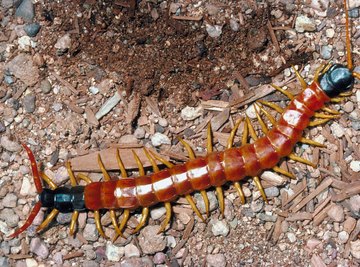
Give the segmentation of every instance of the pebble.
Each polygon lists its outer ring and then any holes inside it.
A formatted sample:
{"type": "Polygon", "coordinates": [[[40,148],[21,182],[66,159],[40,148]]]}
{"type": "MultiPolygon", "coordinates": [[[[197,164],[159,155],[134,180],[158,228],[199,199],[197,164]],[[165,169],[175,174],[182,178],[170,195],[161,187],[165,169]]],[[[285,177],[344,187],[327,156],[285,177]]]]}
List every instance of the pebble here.
{"type": "Polygon", "coordinates": [[[360,172],[360,161],[356,161],[354,160],[350,162],[350,168],[355,172],[360,172]]]}
{"type": "Polygon", "coordinates": [[[279,187],[268,187],[270,188],[266,188],[265,191],[264,189],[266,196],[270,198],[279,196],[280,192],[278,188],[279,187]]]}
{"type": "Polygon", "coordinates": [[[360,259],[360,239],[357,240],[352,242],[350,242],[350,251],[353,257],[357,258],[355,259],[360,259]]]}
{"type": "Polygon", "coordinates": [[[338,238],[340,243],[345,244],[349,238],[349,234],[345,231],[341,231],[340,233],[339,231],[338,238]]]}
{"type": "Polygon", "coordinates": [[[235,19],[231,18],[229,24],[230,24],[230,28],[234,31],[236,32],[239,31],[240,27],[239,24],[235,19]]]}
{"type": "Polygon", "coordinates": [[[171,143],[169,137],[161,133],[158,132],[151,136],[151,142],[154,147],[157,147],[162,145],[163,144],[170,145],[171,143]]]}
{"type": "Polygon", "coordinates": [[[134,258],[125,259],[122,261],[121,261],[119,266],[124,267],[150,267],[154,266],[152,260],[148,257],[144,257],[140,258],[136,257],[132,257],[134,258]]]}
{"type": "Polygon", "coordinates": [[[358,0],[350,0],[348,1],[349,5],[349,10],[359,7],[360,7],[360,1],[358,0]]]}
{"type": "Polygon", "coordinates": [[[338,205],[335,205],[329,209],[327,213],[329,217],[335,221],[336,222],[342,222],[344,219],[344,211],[342,207],[338,205]]]}
{"type": "Polygon", "coordinates": [[[355,92],[357,102],[360,103],[360,90],[357,90],[356,93],[355,92]]]}
{"type": "Polygon", "coordinates": [[[161,264],[165,262],[166,256],[163,252],[158,252],[154,255],[153,260],[153,262],[156,264],[161,264]]]}
{"type": "Polygon", "coordinates": [[[160,225],[148,225],[142,229],[138,238],[139,240],[139,244],[144,254],[153,254],[157,252],[159,252],[165,249],[167,243],[163,233],[161,233],[157,234],[160,229],[160,225]]]}
{"type": "Polygon", "coordinates": [[[94,261],[85,260],[82,264],[83,267],[99,267],[100,265],[100,264],[94,261]]]}
{"type": "Polygon", "coordinates": [[[119,143],[126,144],[136,144],[138,142],[135,136],[130,134],[126,135],[124,135],[120,137],[119,142],[119,143]]]}
{"type": "Polygon", "coordinates": [[[259,219],[266,222],[275,222],[277,220],[277,216],[275,215],[271,215],[264,213],[260,213],[259,215],[259,219]]]}
{"type": "Polygon", "coordinates": [[[35,37],[39,31],[41,27],[39,23],[35,22],[36,23],[31,23],[24,26],[24,30],[29,37],[35,37]]]}
{"type": "Polygon", "coordinates": [[[344,231],[345,231],[350,234],[352,232],[356,225],[356,219],[355,219],[352,217],[348,217],[345,221],[343,225],[343,227],[344,231]]]}
{"type": "Polygon", "coordinates": [[[99,88],[95,86],[91,86],[90,85],[89,90],[90,93],[95,95],[99,93],[99,88]]]}
{"type": "Polygon", "coordinates": [[[29,94],[24,97],[23,102],[24,108],[27,113],[33,113],[35,110],[35,99],[36,99],[35,95],[31,94],[29,94]]]}
{"type": "Polygon", "coordinates": [[[138,139],[143,139],[145,136],[146,132],[144,128],[142,127],[138,127],[134,132],[134,136],[138,139]]]}
{"type": "Polygon", "coordinates": [[[260,212],[262,210],[264,203],[262,199],[260,200],[259,198],[258,200],[252,201],[251,204],[251,210],[255,213],[260,212]]]}
{"type": "Polygon", "coordinates": [[[161,127],[167,127],[168,125],[168,121],[164,118],[159,118],[158,122],[161,127]]]}
{"type": "Polygon", "coordinates": [[[45,259],[48,257],[49,253],[49,251],[45,243],[39,238],[33,238],[30,243],[30,251],[34,253],[43,259],[45,259]]]}
{"type": "Polygon", "coordinates": [[[334,121],[330,127],[333,134],[334,135],[339,138],[343,137],[345,133],[344,127],[342,127],[339,123],[335,122],[334,121]]]}
{"type": "Polygon", "coordinates": [[[308,240],[306,244],[307,248],[311,249],[309,250],[314,250],[316,247],[322,243],[320,240],[313,238],[312,238],[308,240]]]}
{"type": "Polygon", "coordinates": [[[109,241],[106,245],[106,249],[105,253],[108,260],[111,261],[118,262],[124,254],[124,247],[119,247],[115,245],[114,245],[110,242],[109,241]]]}
{"type": "Polygon", "coordinates": [[[207,264],[208,267],[226,267],[226,259],[224,255],[222,254],[218,254],[212,255],[210,254],[206,256],[206,260],[207,264]]]}
{"type": "Polygon", "coordinates": [[[56,218],[56,221],[60,224],[64,224],[62,225],[70,223],[72,215],[72,213],[59,213],[56,218]]]}
{"type": "Polygon", "coordinates": [[[55,263],[61,266],[62,266],[63,262],[63,256],[61,252],[57,252],[52,256],[54,257],[52,257],[55,263]]]}
{"type": "Polygon", "coordinates": [[[213,38],[217,38],[221,36],[222,32],[222,25],[214,25],[206,24],[206,30],[209,36],[213,38]]]}
{"type": "Polygon", "coordinates": [[[221,236],[219,235],[226,237],[229,233],[230,229],[228,224],[226,220],[213,220],[212,223],[212,227],[211,229],[214,236],[221,236]]]}
{"type": "Polygon", "coordinates": [[[360,214],[360,195],[355,195],[351,197],[350,197],[349,201],[351,212],[352,212],[357,216],[359,216],[360,214]]]}
{"type": "Polygon", "coordinates": [[[350,101],[346,102],[342,107],[342,108],[345,112],[350,113],[354,110],[354,103],[350,101]]]}
{"type": "Polygon", "coordinates": [[[62,55],[68,51],[68,50],[71,46],[72,41],[70,36],[71,35],[67,33],[59,38],[54,46],[57,50],[57,55],[62,55]]]}
{"type": "Polygon", "coordinates": [[[125,257],[129,258],[134,257],[138,257],[140,256],[140,252],[138,248],[134,245],[130,243],[125,246],[124,251],[125,257]]]}
{"type": "Polygon", "coordinates": [[[39,78],[39,70],[35,65],[34,63],[31,55],[20,53],[6,64],[5,68],[13,75],[17,78],[24,82],[25,86],[32,86],[38,82],[39,78]]]}
{"type": "Polygon", "coordinates": [[[166,212],[166,208],[164,207],[157,207],[159,208],[155,208],[151,209],[150,214],[150,215],[153,220],[157,220],[161,218],[166,212]]]}
{"type": "Polygon", "coordinates": [[[175,238],[172,236],[166,236],[166,238],[167,246],[173,248],[175,247],[177,243],[175,238]]]}
{"type": "Polygon", "coordinates": [[[98,232],[96,229],[95,224],[86,224],[85,229],[84,227],[83,235],[86,240],[91,241],[97,241],[99,237],[98,232]]]}
{"type": "Polygon", "coordinates": [[[229,199],[226,198],[225,200],[225,204],[224,215],[227,221],[229,222],[233,220],[235,216],[234,211],[234,207],[232,203],[229,199]]]}
{"type": "Polygon", "coordinates": [[[8,136],[4,135],[3,135],[0,140],[0,143],[2,147],[6,150],[10,152],[17,152],[21,150],[21,146],[17,142],[13,141],[10,140],[8,136]]]}
{"type": "Polygon", "coordinates": [[[332,46],[326,45],[324,45],[321,47],[321,51],[320,52],[323,59],[328,60],[332,57],[332,50],[333,50],[332,46]]]}
{"type": "Polygon", "coordinates": [[[291,243],[292,243],[296,242],[296,238],[295,234],[290,232],[291,233],[287,233],[287,237],[290,242],[291,243]]]}
{"type": "MultiPolygon", "coordinates": [[[[209,208],[210,212],[215,210],[218,206],[218,203],[217,198],[214,192],[212,191],[208,191],[206,192],[209,200],[209,208]]],[[[196,199],[197,206],[199,210],[202,214],[206,213],[205,203],[201,195],[202,194],[197,193],[194,195],[195,201],[196,199]]]]}
{"type": "Polygon", "coordinates": [[[16,10],[15,15],[16,17],[20,17],[24,19],[27,22],[31,22],[33,19],[35,15],[34,5],[33,4],[31,0],[23,0],[16,10]]]}
{"type": "Polygon", "coordinates": [[[37,261],[35,259],[31,258],[27,258],[25,261],[26,265],[26,267],[38,267],[39,265],[37,261]]]}
{"type": "Polygon", "coordinates": [[[6,208],[2,210],[1,209],[0,215],[0,219],[4,220],[8,226],[13,228],[18,226],[19,222],[19,217],[18,215],[14,213],[13,209],[6,208]]]}
{"type": "Polygon", "coordinates": [[[116,93],[110,98],[101,106],[99,110],[95,115],[96,119],[98,120],[100,119],[107,114],[120,102],[121,98],[120,94],[118,92],[114,92],[116,93]]]}
{"type": "Polygon", "coordinates": [[[327,29],[326,29],[325,33],[326,31],[326,36],[329,38],[333,38],[335,35],[335,30],[331,28],[327,29]]]}
{"type": "Polygon", "coordinates": [[[185,108],[181,110],[181,118],[186,121],[191,121],[201,116],[203,111],[201,107],[200,106],[196,108],[187,106],[185,108]]]}
{"type": "Polygon", "coordinates": [[[257,118],[256,115],[255,107],[254,105],[250,105],[246,110],[245,112],[247,116],[251,119],[253,119],[257,118]]]}
{"type": "MultiPolygon", "coordinates": [[[[2,0],[1,3],[1,5],[5,10],[8,9],[14,5],[14,0],[2,0]]],[[[1,267],[1,263],[0,265],[1,267]]]]}
{"type": "Polygon", "coordinates": [[[12,193],[9,193],[3,198],[2,203],[3,206],[8,208],[12,208],[16,207],[17,203],[17,197],[16,195],[12,193]]]}
{"type": "Polygon", "coordinates": [[[41,81],[40,86],[41,91],[45,94],[47,94],[51,91],[52,87],[51,84],[48,79],[45,79],[41,81]]]}
{"type": "Polygon", "coordinates": [[[0,133],[7,131],[6,130],[6,128],[3,122],[0,121],[0,133]]]}
{"type": "Polygon", "coordinates": [[[306,31],[311,32],[315,31],[316,29],[316,25],[314,21],[314,20],[311,19],[304,15],[300,15],[296,18],[295,27],[296,31],[301,33],[306,31]]]}

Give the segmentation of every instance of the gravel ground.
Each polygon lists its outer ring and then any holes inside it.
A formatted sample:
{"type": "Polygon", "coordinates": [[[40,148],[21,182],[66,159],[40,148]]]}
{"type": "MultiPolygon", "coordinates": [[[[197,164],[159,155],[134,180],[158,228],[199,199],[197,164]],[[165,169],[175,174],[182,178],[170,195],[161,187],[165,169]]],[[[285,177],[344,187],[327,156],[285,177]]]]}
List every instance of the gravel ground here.
{"type": "MultiPolygon", "coordinates": [[[[220,217],[215,191],[208,190],[211,213],[206,223],[200,222],[182,197],[174,204],[172,221],[165,233],[157,234],[166,209],[158,205],[152,209],[148,223],[137,235],[129,235],[141,216],[140,210],[133,212],[124,236],[113,243],[100,237],[95,227],[94,216],[91,212],[80,214],[77,235],[73,239],[68,233],[71,214],[60,214],[46,230],[38,234],[34,231],[49,211],[42,210],[27,231],[14,239],[5,238],[16,228],[24,223],[36,198],[29,162],[19,143],[28,143],[46,173],[59,185],[70,184],[64,163],[70,159],[74,171],[85,172],[95,181],[103,179],[96,161],[97,151],[101,151],[103,161],[113,176],[118,175],[113,147],[118,147],[130,175],[139,175],[130,150],[135,149],[146,167],[150,166],[141,149],[147,147],[176,163],[189,159],[176,137],[180,136],[189,141],[198,156],[206,153],[206,125],[210,120],[214,133],[214,148],[223,151],[235,121],[246,113],[252,120],[255,128],[260,135],[253,102],[261,98],[285,106],[287,99],[269,86],[270,82],[286,86],[290,92],[299,93],[299,85],[290,66],[296,65],[309,82],[318,66],[329,61],[345,63],[345,19],[342,1],[207,1],[112,1],[29,1],[2,0],[0,8],[0,235],[0,266],[271,266],[358,266],[360,262],[360,151],[360,85],[355,84],[354,94],[331,107],[341,112],[340,119],[307,130],[305,136],[324,144],[327,148],[315,148],[301,143],[295,149],[296,154],[314,161],[318,167],[314,168],[289,160],[280,164],[295,175],[297,179],[291,180],[272,172],[265,172],[261,177],[269,203],[264,203],[251,178],[242,183],[247,203],[241,204],[233,185],[224,186],[225,218],[220,217]]],[[[352,0],[350,13],[352,24],[352,45],[354,66],[360,66],[360,36],[359,13],[360,1],[352,0]]],[[[103,213],[101,221],[107,236],[114,236],[109,213],[103,213]]],[[[200,193],[193,196],[202,214],[205,210],[200,193]]],[[[240,144],[243,125],[241,125],[234,143],[240,144]]]]}

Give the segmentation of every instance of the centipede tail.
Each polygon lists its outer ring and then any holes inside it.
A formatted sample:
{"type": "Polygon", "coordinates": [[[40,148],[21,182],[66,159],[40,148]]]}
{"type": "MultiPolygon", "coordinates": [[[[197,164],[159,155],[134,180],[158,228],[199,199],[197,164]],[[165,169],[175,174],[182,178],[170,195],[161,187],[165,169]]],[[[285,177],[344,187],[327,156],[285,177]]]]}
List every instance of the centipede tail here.
{"type": "Polygon", "coordinates": [[[346,1],[344,0],[346,15],[346,39],[347,65],[333,64],[323,65],[316,71],[313,82],[308,85],[298,71],[294,68],[295,74],[299,81],[302,89],[300,93],[295,96],[278,86],[272,85],[276,90],[286,95],[290,101],[287,107],[283,109],[275,104],[262,100],[255,103],[256,116],[264,135],[259,136],[252,126],[250,119],[246,117],[238,120],[230,134],[226,149],[222,151],[213,151],[211,125],[207,130],[207,155],[202,157],[197,157],[191,147],[186,141],[178,139],[184,146],[189,156],[189,161],[176,165],[153,153],[145,150],[145,154],[153,167],[152,174],[147,174],[138,156],[134,152],[134,160],[138,163],[139,177],[129,178],[117,149],[116,157],[122,177],[117,180],[111,180],[99,155],[98,163],[104,178],[101,182],[92,182],[90,178],[83,174],[74,174],[69,163],[66,165],[70,179],[71,187],[58,186],[47,176],[39,171],[33,154],[27,146],[23,146],[30,160],[36,189],[40,196],[25,224],[9,237],[16,237],[30,226],[42,206],[53,210],[37,229],[44,230],[57,214],[61,212],[73,212],[70,227],[70,235],[75,233],[77,220],[80,212],[93,211],[96,227],[102,237],[107,238],[102,228],[100,217],[100,210],[109,210],[111,221],[116,233],[114,240],[122,235],[132,210],[142,209],[142,217],[132,233],[136,233],[146,224],[149,214],[149,208],[159,203],[164,203],[166,214],[159,231],[164,231],[170,222],[172,214],[171,202],[184,196],[194,211],[201,220],[206,221],[190,194],[200,192],[205,204],[206,216],[209,217],[209,200],[205,191],[210,188],[215,188],[220,208],[220,213],[224,215],[224,207],[223,184],[228,183],[233,183],[242,203],[246,202],[241,186],[241,182],[248,177],[252,177],[264,200],[267,201],[259,176],[265,170],[271,169],[293,179],[294,175],[286,170],[281,169],[278,165],[284,157],[315,167],[311,161],[298,156],[293,153],[294,146],[299,142],[321,147],[320,143],[304,138],[303,133],[306,127],[320,125],[339,117],[339,112],[326,107],[327,102],[340,102],[349,95],[356,79],[360,79],[360,74],[353,71],[351,52],[349,22],[346,1]],[[233,147],[234,138],[241,122],[244,127],[240,147],[233,147]],[[266,110],[270,108],[276,110],[280,115],[278,121],[266,110]],[[123,211],[122,218],[119,223],[116,213],[117,209],[123,211]],[[155,161],[163,163],[168,168],[160,170],[155,161]],[[41,179],[49,185],[50,189],[42,188],[41,179]],[[266,118],[273,127],[268,127],[262,117],[266,118]],[[86,182],[85,186],[78,185],[78,179],[86,182]]]}

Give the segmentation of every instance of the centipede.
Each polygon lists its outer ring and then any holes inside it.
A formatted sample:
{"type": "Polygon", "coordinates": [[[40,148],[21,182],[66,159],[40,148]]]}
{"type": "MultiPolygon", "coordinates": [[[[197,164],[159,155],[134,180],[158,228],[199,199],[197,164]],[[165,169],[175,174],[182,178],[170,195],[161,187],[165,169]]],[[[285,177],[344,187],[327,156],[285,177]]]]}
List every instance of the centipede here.
{"type": "Polygon", "coordinates": [[[242,203],[246,200],[240,183],[245,179],[252,178],[265,201],[266,197],[259,175],[266,170],[271,170],[291,178],[296,178],[293,174],[279,167],[279,162],[285,158],[316,167],[311,161],[295,155],[294,148],[298,142],[320,147],[321,143],[303,137],[304,130],[308,127],[322,125],[340,116],[339,112],[328,107],[329,102],[339,102],[351,95],[356,79],[360,79],[360,73],[355,72],[352,60],[350,22],[346,0],[344,0],[346,23],[346,65],[338,64],[321,65],[316,71],[312,82],[308,84],[298,71],[293,68],[301,87],[300,94],[294,95],[279,86],[273,85],[276,90],[286,95],[290,99],[287,107],[283,108],[271,102],[259,100],[255,103],[257,117],[263,136],[258,136],[248,117],[238,120],[232,130],[225,151],[214,151],[212,141],[212,132],[210,124],[207,129],[207,155],[197,158],[192,148],[185,140],[179,138],[189,155],[189,161],[178,164],[174,164],[161,156],[145,149],[145,153],[153,168],[153,173],[146,173],[140,159],[134,151],[134,158],[139,168],[139,176],[129,178],[118,149],[115,156],[122,176],[114,181],[105,168],[102,157],[98,156],[98,163],[103,175],[103,181],[94,182],[86,175],[81,173],[74,175],[70,163],[66,164],[71,186],[57,186],[47,175],[40,171],[33,153],[26,144],[22,144],[31,164],[32,174],[38,197],[37,201],[24,224],[8,237],[16,238],[30,226],[42,207],[52,210],[35,231],[44,230],[59,213],[72,213],[69,229],[71,235],[75,234],[79,213],[93,211],[96,228],[102,237],[107,238],[101,224],[101,213],[108,210],[115,231],[114,240],[122,235],[132,211],[141,209],[141,220],[131,233],[136,234],[146,224],[151,207],[163,203],[166,210],[165,218],[161,225],[159,232],[165,231],[172,218],[172,203],[180,197],[184,197],[201,220],[205,221],[204,215],[200,212],[192,197],[193,192],[199,192],[204,200],[207,218],[209,214],[209,201],[206,190],[215,188],[221,214],[224,214],[225,209],[223,188],[224,184],[232,183],[237,192],[242,203]],[[234,146],[234,138],[239,127],[243,122],[243,133],[240,147],[234,146]],[[279,113],[278,121],[268,110],[273,109],[279,113]],[[123,212],[121,222],[117,217],[117,211],[123,212]],[[156,163],[160,162],[167,167],[160,169],[156,163]],[[81,179],[87,185],[78,185],[81,179]],[[43,187],[42,180],[47,184],[48,188],[43,187]]]}

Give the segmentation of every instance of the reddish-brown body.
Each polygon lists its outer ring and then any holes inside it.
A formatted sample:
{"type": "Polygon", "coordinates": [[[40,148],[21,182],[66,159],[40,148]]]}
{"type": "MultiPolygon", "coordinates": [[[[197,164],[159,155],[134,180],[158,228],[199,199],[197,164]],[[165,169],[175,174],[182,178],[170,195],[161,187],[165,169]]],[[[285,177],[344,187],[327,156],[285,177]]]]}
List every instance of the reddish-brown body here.
{"type": "Polygon", "coordinates": [[[248,176],[256,176],[266,169],[274,167],[281,158],[290,154],[294,146],[301,139],[303,130],[308,126],[310,119],[316,111],[323,107],[325,103],[331,99],[321,90],[317,82],[313,82],[296,97],[291,101],[278,122],[265,136],[258,139],[253,143],[219,152],[214,152],[204,157],[200,157],[150,175],[131,178],[122,178],[116,181],[96,182],[90,184],[85,187],[85,205],[89,210],[110,209],[135,209],[139,207],[148,207],[160,202],[169,202],[181,196],[215,186],[220,186],[229,181],[239,181],[248,176]]]}

